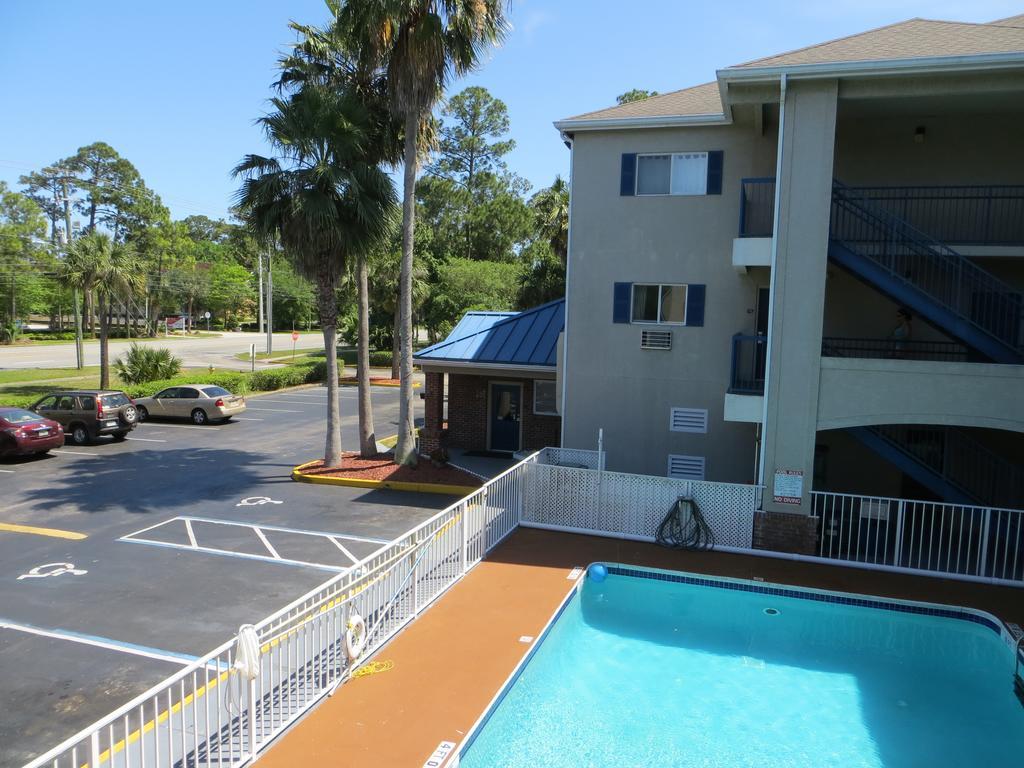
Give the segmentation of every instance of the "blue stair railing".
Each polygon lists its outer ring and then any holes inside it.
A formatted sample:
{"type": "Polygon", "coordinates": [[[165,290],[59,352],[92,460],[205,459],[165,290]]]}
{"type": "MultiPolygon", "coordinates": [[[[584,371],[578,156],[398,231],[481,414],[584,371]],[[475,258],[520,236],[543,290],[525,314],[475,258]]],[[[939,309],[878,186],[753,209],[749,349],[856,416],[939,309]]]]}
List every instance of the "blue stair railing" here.
{"type": "Polygon", "coordinates": [[[1024,363],[1024,301],[1019,290],[983,269],[953,249],[929,236],[867,198],[861,191],[847,187],[838,181],[834,184],[830,234],[832,258],[885,290],[934,324],[998,362],[1024,363]]]}
{"type": "Polygon", "coordinates": [[[867,445],[894,462],[906,473],[947,501],[953,503],[970,503],[1000,507],[1019,507],[1024,499],[1024,468],[991,450],[963,429],[945,426],[889,425],[855,428],[850,431],[867,445]]]}

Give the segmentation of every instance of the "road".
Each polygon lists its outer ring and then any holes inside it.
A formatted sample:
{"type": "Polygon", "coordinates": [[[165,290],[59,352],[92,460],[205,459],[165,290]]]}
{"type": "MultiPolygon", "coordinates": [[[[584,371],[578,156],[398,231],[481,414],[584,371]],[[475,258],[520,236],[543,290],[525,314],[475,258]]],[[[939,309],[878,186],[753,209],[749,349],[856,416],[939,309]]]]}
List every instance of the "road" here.
{"type": "MultiPolygon", "coordinates": [[[[254,342],[258,353],[266,350],[266,335],[257,333],[225,333],[217,338],[199,338],[169,337],[144,343],[168,348],[181,359],[185,367],[213,367],[243,370],[248,369],[250,363],[234,358],[237,353],[247,353],[254,342]]],[[[76,365],[74,343],[0,347],[0,369],[47,368],[72,367],[76,365]]],[[[294,347],[298,350],[324,349],[322,334],[301,334],[294,347]]],[[[99,365],[99,344],[88,340],[84,345],[85,365],[99,365]]],[[[274,333],[273,338],[273,351],[288,351],[292,349],[291,333],[274,333]]],[[[127,350],[132,342],[121,339],[109,341],[109,352],[112,360],[127,350]]]]}
{"type": "MultiPolygon", "coordinates": [[[[46,457],[0,463],[0,768],[17,768],[232,637],[240,625],[259,621],[451,503],[452,497],[294,483],[289,476],[292,466],[318,456],[323,449],[326,389],[315,387],[251,397],[244,417],[227,424],[199,427],[182,422],[145,422],[123,444],[104,441],[82,448],[67,447],[46,457]]],[[[374,412],[378,435],[394,434],[398,411],[398,390],[374,387],[374,412]]],[[[347,450],[356,447],[355,388],[342,388],[343,442],[347,450]]]]}

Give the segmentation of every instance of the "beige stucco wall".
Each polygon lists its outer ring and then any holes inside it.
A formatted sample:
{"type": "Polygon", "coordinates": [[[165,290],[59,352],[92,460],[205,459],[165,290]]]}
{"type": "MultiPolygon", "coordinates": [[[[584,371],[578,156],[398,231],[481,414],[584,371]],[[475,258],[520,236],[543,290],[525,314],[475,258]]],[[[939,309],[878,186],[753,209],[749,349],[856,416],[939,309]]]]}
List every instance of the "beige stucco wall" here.
{"type": "Polygon", "coordinates": [[[757,277],[738,274],[731,263],[732,243],[738,229],[740,178],[774,174],[775,135],[761,135],[748,111],[734,125],[634,131],[580,132],[574,140],[567,318],[568,353],[565,366],[567,389],[563,410],[563,446],[593,448],[599,427],[604,429],[609,469],[665,475],[669,453],[706,456],[707,479],[742,482],[753,481],[754,426],[723,421],[724,395],[729,383],[732,334],[753,328],[757,277]],[[704,327],[673,327],[672,351],[640,350],[641,325],[613,324],[613,284],[617,282],[697,283],[707,285],[704,327]],[[688,151],[722,150],[725,158],[722,195],[683,197],[624,197],[619,195],[621,154],[688,151]],[[669,432],[670,407],[707,408],[710,422],[707,435],[669,432]]]}
{"type": "Polygon", "coordinates": [[[926,424],[971,426],[1024,432],[1024,366],[970,363],[948,363],[901,360],[878,360],[843,358],[822,358],[816,428],[823,430],[877,424],[926,424]]]}

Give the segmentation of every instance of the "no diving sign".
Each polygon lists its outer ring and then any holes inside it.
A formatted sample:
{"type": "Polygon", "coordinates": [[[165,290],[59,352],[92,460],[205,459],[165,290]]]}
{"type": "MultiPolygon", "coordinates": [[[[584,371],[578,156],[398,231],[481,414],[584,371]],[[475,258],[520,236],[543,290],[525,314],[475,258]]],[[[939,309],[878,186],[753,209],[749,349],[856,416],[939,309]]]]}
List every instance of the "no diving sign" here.
{"type": "Polygon", "coordinates": [[[802,504],[803,486],[803,470],[776,470],[774,477],[773,500],[776,503],[798,505],[802,504]]]}
{"type": "Polygon", "coordinates": [[[447,741],[443,741],[423,765],[423,768],[440,768],[445,765],[446,761],[449,757],[454,756],[451,762],[447,764],[447,768],[458,768],[459,760],[458,755],[455,753],[456,743],[447,741]]]}

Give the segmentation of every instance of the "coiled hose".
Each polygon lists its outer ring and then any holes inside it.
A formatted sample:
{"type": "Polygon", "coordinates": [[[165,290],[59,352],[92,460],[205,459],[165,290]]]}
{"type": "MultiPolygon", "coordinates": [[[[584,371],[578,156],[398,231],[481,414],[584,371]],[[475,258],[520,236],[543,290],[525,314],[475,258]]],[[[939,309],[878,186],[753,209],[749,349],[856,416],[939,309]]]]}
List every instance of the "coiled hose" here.
{"type": "Polygon", "coordinates": [[[715,547],[715,539],[714,534],[695,501],[687,497],[679,497],[658,527],[656,534],[656,543],[667,548],[694,551],[709,551],[715,547]]]}

